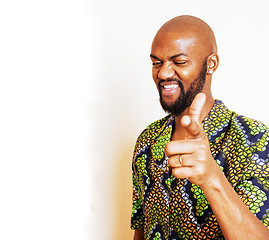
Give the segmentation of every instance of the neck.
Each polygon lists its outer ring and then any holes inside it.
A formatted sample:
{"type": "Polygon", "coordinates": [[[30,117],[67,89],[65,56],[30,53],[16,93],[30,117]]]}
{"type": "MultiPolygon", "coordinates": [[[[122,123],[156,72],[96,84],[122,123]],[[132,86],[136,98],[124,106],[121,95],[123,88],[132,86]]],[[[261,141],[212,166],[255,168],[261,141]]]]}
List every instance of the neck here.
{"type": "MultiPolygon", "coordinates": [[[[186,134],[185,128],[182,127],[181,123],[181,119],[184,115],[188,115],[189,113],[189,108],[187,108],[180,116],[176,116],[175,119],[175,127],[172,136],[172,140],[181,140],[185,138],[186,134]]],[[[214,104],[214,99],[212,95],[209,96],[208,95],[205,104],[203,108],[199,122],[201,123],[212,108],[214,104]]]]}

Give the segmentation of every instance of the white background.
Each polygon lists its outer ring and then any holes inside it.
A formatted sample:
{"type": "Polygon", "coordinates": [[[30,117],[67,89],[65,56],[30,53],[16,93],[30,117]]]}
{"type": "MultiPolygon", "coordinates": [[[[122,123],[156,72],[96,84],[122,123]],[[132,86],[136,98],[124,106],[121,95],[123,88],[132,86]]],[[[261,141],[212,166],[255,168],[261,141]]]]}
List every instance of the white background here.
{"type": "Polygon", "coordinates": [[[131,239],[133,232],[129,230],[131,209],[131,161],[133,148],[138,134],[151,122],[165,115],[158,104],[158,95],[151,77],[150,46],[155,33],[164,22],[178,15],[185,14],[195,15],[206,21],[214,30],[219,48],[220,66],[213,78],[213,89],[214,97],[222,100],[231,109],[269,124],[268,105],[269,36],[268,31],[269,18],[267,1],[239,1],[149,0],[129,1],[117,0],[113,1],[97,0],[48,0],[44,1],[26,0],[0,0],[0,227],[0,239],[57,240],[122,240],[131,239]]]}

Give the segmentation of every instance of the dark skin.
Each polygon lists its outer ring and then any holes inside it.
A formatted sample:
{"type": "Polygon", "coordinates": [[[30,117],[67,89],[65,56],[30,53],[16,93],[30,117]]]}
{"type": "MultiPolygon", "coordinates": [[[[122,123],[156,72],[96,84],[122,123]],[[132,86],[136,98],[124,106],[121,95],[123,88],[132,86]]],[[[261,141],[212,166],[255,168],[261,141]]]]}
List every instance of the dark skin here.
{"type": "MultiPolygon", "coordinates": [[[[213,32],[207,24],[201,20],[190,16],[180,16],[165,23],[153,39],[151,57],[153,64],[153,78],[157,86],[159,81],[174,78],[180,79],[187,90],[191,82],[199,75],[204,59],[207,59],[207,70],[206,81],[202,92],[197,95],[190,106],[180,115],[175,117],[175,127],[171,141],[165,146],[165,153],[169,160],[169,166],[172,170],[172,174],[177,178],[188,178],[191,182],[200,186],[206,196],[223,232],[225,239],[232,240],[244,239],[247,240],[260,240],[269,239],[269,231],[261,221],[255,217],[241,200],[228,181],[220,168],[211,155],[208,139],[201,124],[202,121],[211,109],[214,103],[214,99],[211,92],[211,84],[212,74],[209,70],[213,72],[217,69],[219,61],[215,39],[213,32]]],[[[174,83],[170,83],[170,87],[162,88],[164,101],[168,104],[172,104],[180,93],[180,88],[174,83]]],[[[144,239],[144,235],[143,230],[135,230],[134,240],[140,240],[144,239]]]]}

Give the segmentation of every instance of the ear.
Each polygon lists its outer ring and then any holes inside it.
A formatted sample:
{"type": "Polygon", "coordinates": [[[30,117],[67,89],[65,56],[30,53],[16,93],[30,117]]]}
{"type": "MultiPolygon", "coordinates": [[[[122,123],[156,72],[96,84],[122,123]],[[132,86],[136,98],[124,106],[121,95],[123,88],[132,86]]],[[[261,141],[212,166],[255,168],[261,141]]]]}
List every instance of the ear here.
{"type": "Polygon", "coordinates": [[[214,53],[210,55],[207,60],[207,74],[211,75],[212,74],[217,70],[219,63],[219,58],[217,53],[214,53]]]}

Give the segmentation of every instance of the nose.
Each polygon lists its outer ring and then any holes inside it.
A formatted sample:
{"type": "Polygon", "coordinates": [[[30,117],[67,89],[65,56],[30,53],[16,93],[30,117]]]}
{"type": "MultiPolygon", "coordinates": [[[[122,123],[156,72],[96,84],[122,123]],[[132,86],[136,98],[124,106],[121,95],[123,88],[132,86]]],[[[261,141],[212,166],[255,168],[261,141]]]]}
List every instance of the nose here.
{"type": "Polygon", "coordinates": [[[158,73],[158,78],[161,79],[165,80],[173,77],[175,72],[174,71],[174,70],[171,65],[165,64],[163,64],[160,69],[158,73]]]}

